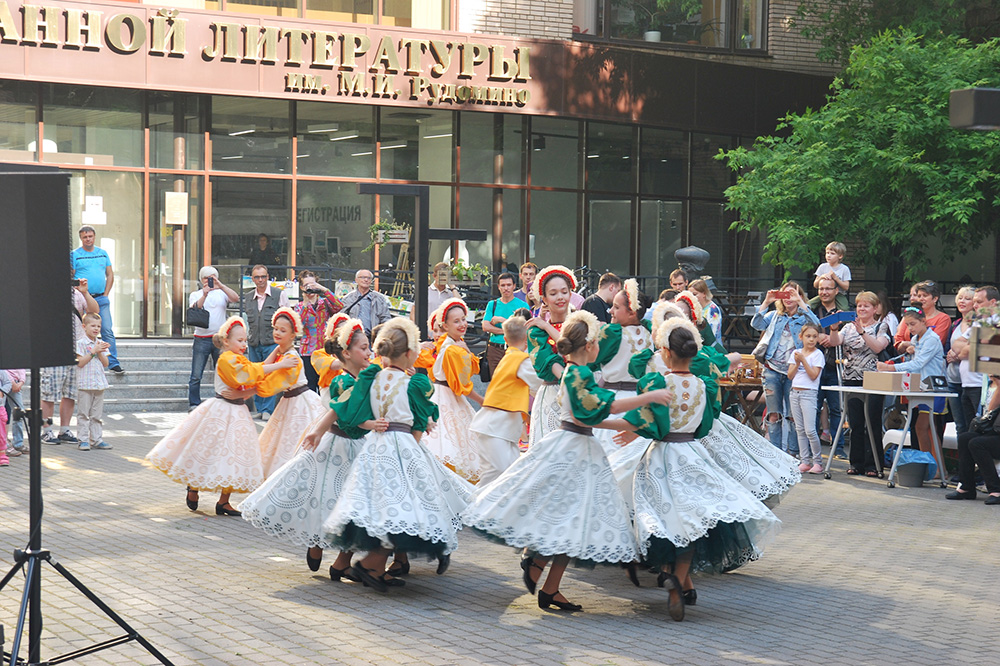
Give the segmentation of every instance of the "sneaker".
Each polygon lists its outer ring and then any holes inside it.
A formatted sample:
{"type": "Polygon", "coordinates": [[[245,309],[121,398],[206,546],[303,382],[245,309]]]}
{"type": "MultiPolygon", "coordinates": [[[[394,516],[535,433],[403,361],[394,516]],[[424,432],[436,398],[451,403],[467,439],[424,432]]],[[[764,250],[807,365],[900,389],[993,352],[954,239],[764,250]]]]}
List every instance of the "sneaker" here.
{"type": "Polygon", "coordinates": [[[125,370],[119,365],[115,365],[115,366],[110,368],[110,371],[118,375],[120,375],[125,374],[125,370]]]}
{"type": "Polygon", "coordinates": [[[70,431],[67,430],[60,433],[57,438],[61,442],[73,444],[79,444],[80,440],[73,435],[70,431]]]}
{"type": "Polygon", "coordinates": [[[822,465],[818,463],[812,465],[808,472],[808,473],[813,474],[820,474],[824,472],[824,469],[822,465]]]}
{"type": "Polygon", "coordinates": [[[803,473],[807,472],[811,469],[812,465],[808,462],[804,462],[799,465],[799,471],[803,473]]]}
{"type": "Polygon", "coordinates": [[[5,454],[9,457],[17,457],[22,455],[22,452],[17,450],[13,447],[8,447],[5,454]]]}
{"type": "Polygon", "coordinates": [[[27,443],[23,443],[19,446],[14,446],[13,448],[23,454],[30,453],[30,448],[27,443]]]}
{"type": "Polygon", "coordinates": [[[101,441],[93,445],[92,449],[99,450],[109,450],[113,448],[113,446],[105,441],[101,441]]]}
{"type": "Polygon", "coordinates": [[[5,454],[0,454],[0,466],[9,466],[9,459],[7,455],[5,454]]]}
{"type": "Polygon", "coordinates": [[[848,460],[848,457],[845,452],[841,451],[842,452],[837,452],[835,455],[835,459],[844,461],[848,460]]]}
{"type": "Polygon", "coordinates": [[[82,451],[87,451],[91,450],[91,447],[89,443],[85,442],[81,442],[78,446],[78,449],[82,451]]]}
{"type": "Polygon", "coordinates": [[[50,430],[43,433],[41,440],[43,443],[57,445],[63,442],[54,434],[50,430]]]}
{"type": "Polygon", "coordinates": [[[266,422],[270,419],[271,415],[271,414],[266,412],[262,412],[260,415],[260,420],[264,422],[266,422]]]}

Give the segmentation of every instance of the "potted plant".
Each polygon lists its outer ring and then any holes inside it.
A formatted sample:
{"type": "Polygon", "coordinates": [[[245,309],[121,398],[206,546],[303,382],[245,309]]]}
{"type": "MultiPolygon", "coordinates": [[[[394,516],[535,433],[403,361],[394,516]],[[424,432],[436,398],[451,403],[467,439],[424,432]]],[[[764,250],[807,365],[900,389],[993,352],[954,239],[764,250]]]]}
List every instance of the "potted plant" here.
{"type": "Polygon", "coordinates": [[[397,230],[409,230],[410,226],[404,223],[398,222],[391,218],[383,218],[370,227],[370,244],[361,251],[367,252],[373,249],[377,246],[381,249],[386,243],[382,232],[397,230]]]}
{"type": "Polygon", "coordinates": [[[484,276],[489,275],[489,268],[478,263],[470,265],[465,264],[459,257],[451,267],[453,280],[457,285],[466,286],[481,286],[485,283],[484,276]]]}

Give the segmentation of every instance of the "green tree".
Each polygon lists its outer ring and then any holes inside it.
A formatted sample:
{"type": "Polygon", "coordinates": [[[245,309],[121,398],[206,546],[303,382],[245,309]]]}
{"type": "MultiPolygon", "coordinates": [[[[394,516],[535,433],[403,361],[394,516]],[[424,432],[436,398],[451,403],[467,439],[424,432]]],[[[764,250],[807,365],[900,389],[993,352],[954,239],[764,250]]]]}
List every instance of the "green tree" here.
{"type": "Polygon", "coordinates": [[[758,138],[751,149],[738,148],[718,155],[740,174],[735,185],[726,190],[727,206],[741,214],[733,228],[745,231],[757,225],[768,233],[764,259],[780,266],[812,269],[826,242],[836,239],[863,240],[863,251],[852,256],[852,263],[886,266],[900,259],[907,278],[918,278],[928,266],[931,244],[949,260],[977,239],[997,229],[996,207],[1000,205],[1000,133],[961,131],[949,127],[949,90],[977,86],[1000,86],[1000,39],[977,45],[953,37],[929,42],[910,33],[889,33],[876,37],[869,47],[854,49],[844,74],[833,82],[828,102],[821,110],[787,115],[777,130],[785,135],[758,138]]]}

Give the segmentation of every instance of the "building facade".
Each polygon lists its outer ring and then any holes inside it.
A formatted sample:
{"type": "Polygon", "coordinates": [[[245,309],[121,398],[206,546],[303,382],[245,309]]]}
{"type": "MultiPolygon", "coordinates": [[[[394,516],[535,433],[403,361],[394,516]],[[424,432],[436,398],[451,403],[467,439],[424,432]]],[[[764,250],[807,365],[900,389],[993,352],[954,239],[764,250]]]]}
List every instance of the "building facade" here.
{"type": "MultiPolygon", "coordinates": [[[[732,219],[722,202],[733,175],[715,155],[772,130],[783,114],[822,104],[831,76],[789,22],[795,2],[755,0],[179,0],[168,5],[110,1],[53,0],[42,5],[0,0],[0,162],[39,162],[71,170],[72,228],[92,223],[115,264],[114,322],[123,336],[180,336],[182,314],[201,265],[214,264],[234,287],[260,233],[266,233],[286,265],[372,268],[370,227],[377,221],[412,222],[414,200],[357,194],[361,181],[429,184],[432,226],[487,230],[487,242],[432,246],[433,261],[456,250],[469,261],[497,268],[530,260],[641,275],[663,275],[676,266],[673,250],[692,243],[713,253],[705,272],[738,280],[772,275],[760,262],[761,237],[728,231],[732,219]]],[[[397,250],[381,254],[381,267],[398,261],[397,250]]]]}

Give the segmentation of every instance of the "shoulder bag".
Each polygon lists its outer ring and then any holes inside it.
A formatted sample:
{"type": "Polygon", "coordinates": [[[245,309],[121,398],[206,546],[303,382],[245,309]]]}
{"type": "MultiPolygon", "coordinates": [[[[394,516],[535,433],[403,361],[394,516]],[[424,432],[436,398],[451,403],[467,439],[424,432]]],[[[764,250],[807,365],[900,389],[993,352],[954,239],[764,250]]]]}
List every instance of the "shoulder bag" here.
{"type": "Polygon", "coordinates": [[[980,435],[990,435],[997,434],[997,417],[1000,416],[1000,409],[987,410],[985,413],[972,419],[969,426],[969,430],[980,435]]]}
{"type": "Polygon", "coordinates": [[[187,309],[185,319],[187,326],[195,327],[208,328],[210,323],[210,315],[204,307],[192,306],[187,309]]]}

